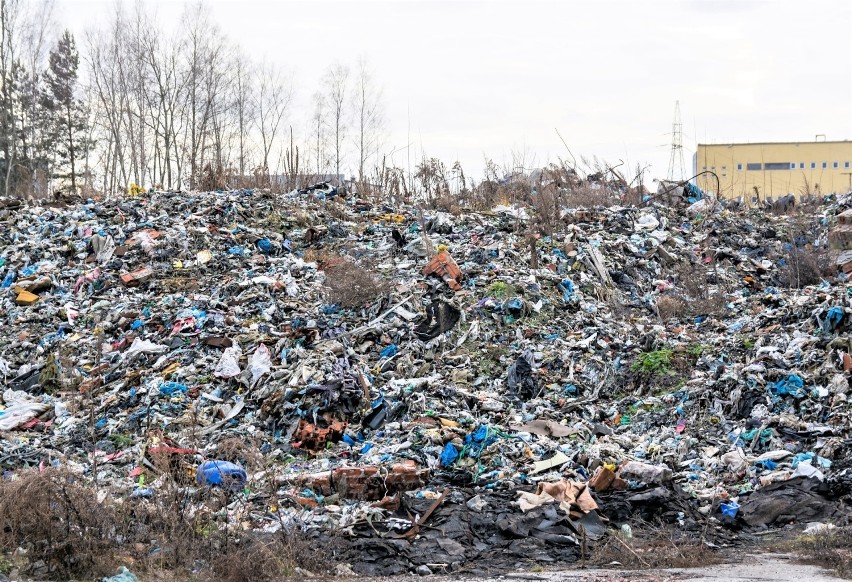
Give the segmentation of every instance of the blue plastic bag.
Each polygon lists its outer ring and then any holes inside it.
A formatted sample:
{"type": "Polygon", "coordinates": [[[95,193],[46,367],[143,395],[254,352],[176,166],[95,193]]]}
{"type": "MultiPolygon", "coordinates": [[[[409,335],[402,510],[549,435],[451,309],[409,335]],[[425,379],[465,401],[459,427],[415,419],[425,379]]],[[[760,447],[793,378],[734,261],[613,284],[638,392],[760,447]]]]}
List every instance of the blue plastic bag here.
{"type": "Polygon", "coordinates": [[[792,466],[795,470],[801,462],[813,460],[815,456],[815,454],[811,452],[804,452],[802,453],[798,453],[793,457],[792,462],[792,466]]]}
{"type": "Polygon", "coordinates": [[[782,380],[773,383],[769,383],[767,386],[772,393],[778,396],[791,395],[797,398],[801,398],[805,396],[804,385],[804,381],[800,376],[793,374],[782,380]]]}
{"type": "Polygon", "coordinates": [[[523,301],[519,298],[513,298],[506,301],[505,305],[505,309],[518,311],[523,308],[523,301]]]}
{"type": "Polygon", "coordinates": [[[202,486],[215,486],[236,492],[244,488],[247,478],[247,472],[241,467],[231,462],[219,460],[209,460],[201,464],[197,470],[196,476],[198,484],[202,486]]]}
{"type": "Polygon", "coordinates": [[[271,254],[274,248],[272,243],[268,238],[264,238],[258,240],[256,244],[260,251],[265,254],[271,254]]]}
{"type": "Polygon", "coordinates": [[[104,577],[101,582],[138,582],[138,578],[130,571],[126,567],[122,566],[118,571],[116,575],[109,577],[104,577]]]}
{"type": "Polygon", "coordinates": [[[391,344],[379,353],[382,358],[391,357],[398,353],[398,348],[395,344],[391,344]]]}
{"type": "Polygon", "coordinates": [[[836,330],[844,318],[844,310],[840,307],[835,306],[835,307],[830,308],[826,314],[824,319],[818,320],[821,328],[824,333],[829,333],[836,330]]]}
{"type": "Polygon", "coordinates": [[[453,444],[448,442],[445,446],[441,454],[440,459],[440,464],[442,467],[446,467],[450,466],[457,460],[459,455],[458,452],[453,444]]]}
{"type": "Polygon", "coordinates": [[[728,517],[735,518],[738,512],[740,506],[736,502],[732,501],[727,501],[720,504],[720,510],[722,514],[728,517]]]}
{"type": "Polygon", "coordinates": [[[164,382],[159,389],[160,393],[167,396],[171,396],[177,392],[187,393],[189,387],[184,384],[179,383],[175,382],[164,382]]]}

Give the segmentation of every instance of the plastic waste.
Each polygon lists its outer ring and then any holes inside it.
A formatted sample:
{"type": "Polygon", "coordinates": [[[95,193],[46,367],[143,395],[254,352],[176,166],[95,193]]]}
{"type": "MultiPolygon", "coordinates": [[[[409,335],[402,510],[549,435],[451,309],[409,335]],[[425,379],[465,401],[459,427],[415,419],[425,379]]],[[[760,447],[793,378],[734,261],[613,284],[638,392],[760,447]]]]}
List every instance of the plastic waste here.
{"type": "Polygon", "coordinates": [[[259,344],[252,356],[250,361],[251,381],[251,385],[253,386],[257,384],[261,377],[270,372],[272,365],[271,353],[267,347],[263,344],[259,344]]]}
{"type": "Polygon", "coordinates": [[[217,486],[234,492],[241,491],[244,487],[247,479],[247,475],[245,469],[231,462],[219,460],[207,460],[198,467],[196,474],[197,483],[202,486],[217,486]]]}
{"type": "Polygon", "coordinates": [[[138,578],[129,570],[124,565],[118,571],[116,575],[108,577],[103,578],[101,582],[138,582],[138,578]]]}
{"type": "Polygon", "coordinates": [[[234,343],[231,347],[226,348],[222,354],[214,370],[214,375],[223,378],[230,378],[240,375],[241,371],[239,361],[242,354],[242,350],[238,344],[234,343]]]}
{"type": "Polygon", "coordinates": [[[725,501],[719,504],[720,510],[722,514],[728,517],[732,518],[736,517],[740,507],[739,504],[733,501],[725,501]]]}

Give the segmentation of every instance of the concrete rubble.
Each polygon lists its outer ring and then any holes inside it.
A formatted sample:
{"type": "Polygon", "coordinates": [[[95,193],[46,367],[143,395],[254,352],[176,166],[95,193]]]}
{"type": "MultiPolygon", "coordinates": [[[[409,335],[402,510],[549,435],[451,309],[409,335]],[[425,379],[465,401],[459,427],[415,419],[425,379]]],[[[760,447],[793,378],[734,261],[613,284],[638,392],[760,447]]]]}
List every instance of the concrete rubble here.
{"type": "Polygon", "coordinates": [[[852,477],[849,377],[852,372],[851,194],[826,197],[819,206],[792,216],[763,210],[729,209],[711,199],[662,198],[631,207],[563,209],[557,223],[543,229],[531,207],[449,213],[377,204],[356,197],[328,199],[323,191],[280,195],[246,190],[208,193],[152,192],[133,198],[50,207],[0,201],[0,468],[8,481],[30,467],[63,466],[130,503],[149,504],[165,471],[182,473],[187,491],[219,486],[240,502],[227,505],[226,521],[250,531],[300,530],[339,543],[338,558],[359,575],[480,571],[572,562],[605,536],[638,519],[706,533],[717,545],[730,545],[757,528],[848,520],[852,477]],[[336,301],[351,274],[353,291],[366,276],[375,290],[354,305],[336,301]],[[236,439],[247,446],[234,452],[223,445],[236,439]],[[169,470],[154,460],[166,454],[169,470]]]}

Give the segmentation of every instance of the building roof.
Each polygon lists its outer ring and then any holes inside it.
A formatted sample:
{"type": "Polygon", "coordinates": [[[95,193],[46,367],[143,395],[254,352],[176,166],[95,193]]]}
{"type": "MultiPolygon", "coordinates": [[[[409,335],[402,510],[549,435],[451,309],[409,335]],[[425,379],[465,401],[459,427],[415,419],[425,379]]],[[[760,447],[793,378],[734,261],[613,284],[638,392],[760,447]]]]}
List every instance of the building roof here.
{"type": "Polygon", "coordinates": [[[850,140],[830,140],[828,141],[801,141],[779,142],[750,142],[728,143],[699,143],[697,147],[706,146],[730,146],[753,145],[799,145],[822,144],[837,144],[852,143],[850,140]]]}

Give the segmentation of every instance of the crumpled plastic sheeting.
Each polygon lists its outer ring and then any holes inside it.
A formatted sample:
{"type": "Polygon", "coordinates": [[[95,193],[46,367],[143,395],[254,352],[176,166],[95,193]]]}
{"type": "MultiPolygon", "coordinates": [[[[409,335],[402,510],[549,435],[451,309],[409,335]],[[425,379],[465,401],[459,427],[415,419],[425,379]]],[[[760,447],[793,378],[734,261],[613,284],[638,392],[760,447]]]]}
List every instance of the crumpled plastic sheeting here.
{"type": "Polygon", "coordinates": [[[130,359],[141,354],[162,354],[168,350],[168,346],[157,344],[148,340],[144,340],[140,338],[136,338],[124,354],[126,359],[130,359]]]}
{"type": "Polygon", "coordinates": [[[748,495],[745,501],[740,501],[742,517],[748,525],[755,526],[796,521],[801,523],[830,520],[838,512],[838,504],[832,502],[827,498],[828,489],[821,481],[804,477],[796,477],[789,480],[770,484],[748,495]]]}
{"type": "Polygon", "coordinates": [[[6,389],[3,394],[3,398],[7,408],[4,410],[0,411],[0,431],[5,431],[12,430],[36,417],[47,410],[51,406],[31,397],[23,391],[17,391],[10,389],[6,389]]]}
{"type": "Polygon", "coordinates": [[[535,380],[532,375],[533,369],[534,357],[533,353],[528,351],[517,359],[508,369],[507,384],[513,394],[525,400],[536,397],[538,390],[535,380]]]}
{"type": "Polygon", "coordinates": [[[96,259],[99,264],[105,264],[112,258],[116,248],[115,241],[111,235],[102,236],[98,234],[92,236],[91,241],[92,249],[96,255],[96,259]]]}

